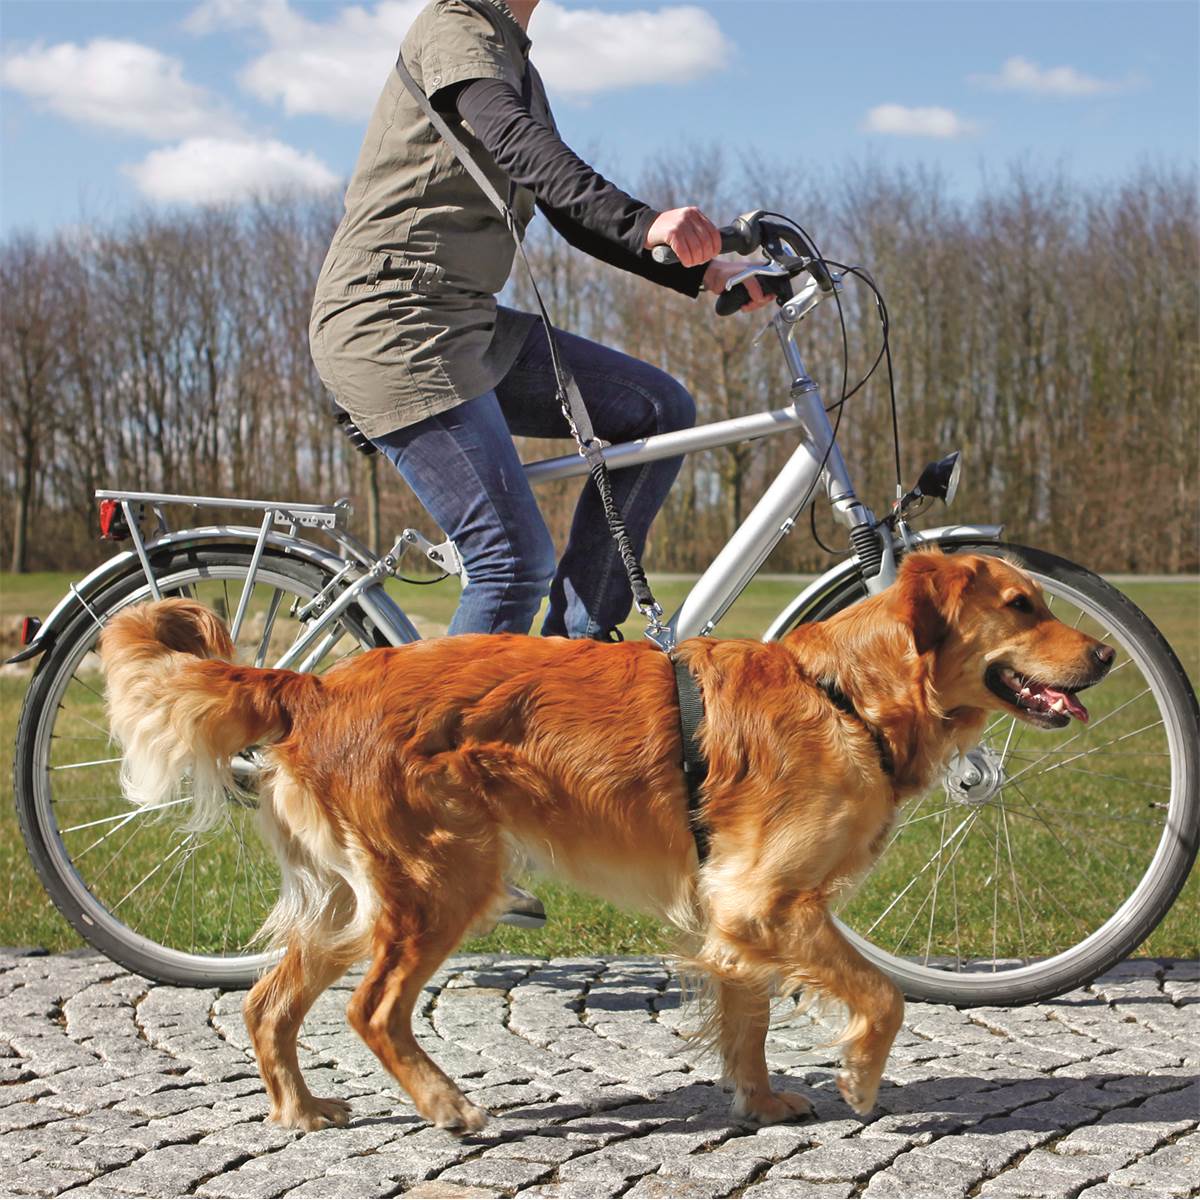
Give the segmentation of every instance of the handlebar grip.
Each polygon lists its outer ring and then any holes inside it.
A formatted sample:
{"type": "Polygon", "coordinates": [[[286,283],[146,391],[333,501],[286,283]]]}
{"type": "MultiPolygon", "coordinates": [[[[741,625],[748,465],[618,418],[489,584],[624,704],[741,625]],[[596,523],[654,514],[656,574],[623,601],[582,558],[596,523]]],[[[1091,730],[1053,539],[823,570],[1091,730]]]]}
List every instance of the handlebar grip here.
{"type": "MultiPolygon", "coordinates": [[[[720,228],[721,242],[721,253],[735,251],[742,254],[750,253],[754,247],[751,232],[740,217],[734,224],[720,228]]],[[[653,260],[660,264],[677,264],[680,260],[669,245],[662,244],[653,247],[651,253],[653,260]]]]}
{"type": "Polygon", "coordinates": [[[717,298],[714,308],[715,313],[719,316],[726,316],[734,314],[750,301],[750,294],[744,283],[742,283],[727,291],[723,291],[717,298]]]}

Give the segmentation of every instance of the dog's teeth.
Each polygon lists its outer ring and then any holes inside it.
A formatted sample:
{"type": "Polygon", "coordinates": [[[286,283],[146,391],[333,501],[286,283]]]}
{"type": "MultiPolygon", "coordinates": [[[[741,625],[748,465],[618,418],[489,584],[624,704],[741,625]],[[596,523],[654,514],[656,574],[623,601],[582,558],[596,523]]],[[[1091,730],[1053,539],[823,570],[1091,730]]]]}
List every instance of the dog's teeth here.
{"type": "Polygon", "coordinates": [[[1056,699],[1051,706],[1051,710],[1061,714],[1066,711],[1065,699],[1061,698],[1056,699]]]}

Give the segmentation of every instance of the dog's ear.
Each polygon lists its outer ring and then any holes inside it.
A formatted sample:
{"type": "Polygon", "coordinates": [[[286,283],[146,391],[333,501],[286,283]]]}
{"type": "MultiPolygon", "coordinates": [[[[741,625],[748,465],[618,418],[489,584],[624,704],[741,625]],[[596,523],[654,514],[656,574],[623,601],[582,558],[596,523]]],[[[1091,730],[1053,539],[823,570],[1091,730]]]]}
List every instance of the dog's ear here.
{"type": "Polygon", "coordinates": [[[973,557],[947,555],[939,551],[923,551],[908,555],[902,565],[898,582],[898,616],[911,630],[916,651],[920,656],[937,648],[958,621],[965,595],[974,581],[978,569],[973,557]]]}

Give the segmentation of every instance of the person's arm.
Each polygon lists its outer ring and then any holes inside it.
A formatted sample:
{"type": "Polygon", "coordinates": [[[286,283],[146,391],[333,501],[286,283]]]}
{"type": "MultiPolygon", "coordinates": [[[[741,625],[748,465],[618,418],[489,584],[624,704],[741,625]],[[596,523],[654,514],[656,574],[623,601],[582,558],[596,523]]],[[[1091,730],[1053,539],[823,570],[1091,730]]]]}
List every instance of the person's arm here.
{"type": "MultiPolygon", "coordinates": [[[[433,102],[445,112],[458,112],[509,178],[533,192],[540,208],[557,231],[573,246],[603,261],[694,298],[703,286],[719,292],[728,276],[741,266],[715,259],[720,244],[716,230],[697,208],[688,208],[659,213],[609,182],[567,147],[557,133],[533,117],[513,85],[498,78],[481,78],[457,83],[436,93],[433,102]],[[646,249],[657,242],[669,243],[686,265],[656,263],[646,249]]],[[[751,280],[752,309],[768,301],[751,280]]]]}
{"type": "Polygon", "coordinates": [[[538,206],[555,230],[572,246],[604,262],[691,297],[698,295],[710,264],[688,267],[677,264],[659,264],[646,252],[634,254],[576,221],[559,209],[555,209],[539,201],[538,206]]]}
{"type": "Polygon", "coordinates": [[[598,174],[563,142],[555,131],[538,121],[529,111],[516,89],[504,79],[477,79],[462,84],[453,99],[458,112],[509,179],[531,190],[543,206],[559,211],[575,223],[635,254],[640,252],[651,224],[659,214],[598,174]]]}

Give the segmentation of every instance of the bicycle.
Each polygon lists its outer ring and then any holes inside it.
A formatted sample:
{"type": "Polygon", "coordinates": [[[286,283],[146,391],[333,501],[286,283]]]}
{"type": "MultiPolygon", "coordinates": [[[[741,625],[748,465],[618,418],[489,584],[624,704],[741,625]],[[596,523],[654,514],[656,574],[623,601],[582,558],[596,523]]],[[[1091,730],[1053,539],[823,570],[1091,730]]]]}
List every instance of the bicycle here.
{"type": "MultiPolygon", "coordinates": [[[[942,786],[905,810],[878,865],[838,915],[851,942],[915,999],[964,1005],[1032,1003],[1085,984],[1135,948],[1159,922],[1183,886],[1200,841],[1200,711],[1184,671],[1162,635],[1134,604],[1098,576],[1053,554],[1002,542],[1000,525],[948,525],[917,532],[910,521],[934,498],[951,503],[958,478],[956,454],[932,465],[881,521],[858,499],[825,406],[796,345],[801,321],[856,268],[837,274],[787,218],[756,212],[726,228],[727,247],[764,253],[718,302],[732,312],[745,277],[753,273],[779,300],[773,320],[792,382],[784,407],[609,447],[603,453],[613,469],[759,437],[798,434],[796,450],[675,612],[654,634],[663,643],[709,633],[822,487],[835,517],[849,528],[852,555],[805,587],[768,626],[763,638],[777,638],[801,622],[822,619],[893,581],[899,557],[917,546],[1016,556],[1043,587],[1056,615],[1118,647],[1118,658],[1105,683],[1090,693],[1091,724],[1024,743],[1027,727],[1010,717],[994,720],[977,746],[948,764],[942,786]]],[[[347,532],[348,506],[100,490],[102,531],[133,543],[71,588],[15,660],[40,657],[19,721],[15,765],[17,810],[31,858],[53,902],[84,939],[129,969],[168,983],[244,987],[271,961],[249,943],[273,899],[273,864],[246,828],[254,816],[255,751],[249,749],[236,764],[246,791],[229,799],[229,821],[209,835],[174,829],[168,812],[131,809],[121,798],[118,757],[110,752],[93,649],[104,622],[123,607],[168,595],[199,596],[223,613],[247,662],[321,671],[345,653],[417,640],[417,628],[384,588],[407,554],[419,554],[449,575],[463,573],[456,549],[408,529],[379,557],[347,532]],[[177,505],[225,507],[260,514],[258,526],[218,524],[171,530],[165,513],[177,505]],[[142,532],[147,513],[157,522],[149,538],[142,532]]],[[[526,465],[534,483],[585,475],[585,460],[571,454],[526,465]]]]}

